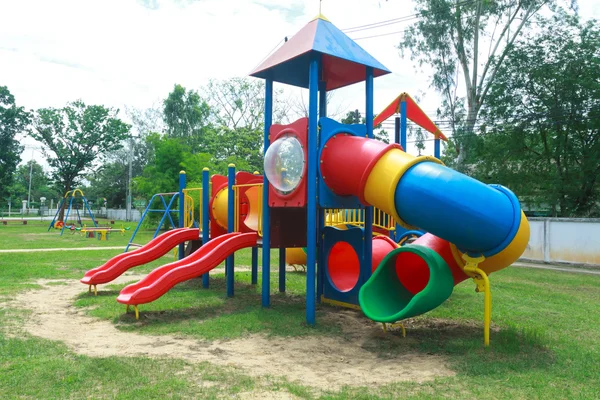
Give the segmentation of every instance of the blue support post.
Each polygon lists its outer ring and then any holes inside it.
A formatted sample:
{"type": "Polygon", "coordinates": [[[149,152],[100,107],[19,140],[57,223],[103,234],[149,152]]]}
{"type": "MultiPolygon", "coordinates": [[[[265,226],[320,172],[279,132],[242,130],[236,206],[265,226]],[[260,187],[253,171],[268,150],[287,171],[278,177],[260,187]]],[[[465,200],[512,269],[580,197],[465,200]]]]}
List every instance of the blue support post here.
{"type": "MultiPolygon", "coordinates": [[[[325,223],[325,210],[319,207],[318,209],[317,232],[317,241],[318,245],[317,264],[318,268],[317,273],[317,289],[316,291],[317,303],[320,303],[323,294],[324,276],[324,265],[324,246],[323,239],[325,223]]],[[[319,84],[319,117],[327,117],[327,97],[326,82],[322,80],[319,84]]]]}
{"type": "MultiPolygon", "coordinates": [[[[399,144],[400,144],[401,140],[401,120],[400,116],[396,116],[394,120],[394,129],[395,133],[394,138],[394,143],[399,144]]],[[[393,236],[392,239],[396,242],[398,242],[398,233],[400,226],[400,225],[396,223],[396,228],[392,236],[393,236]]]]}
{"type": "Polygon", "coordinates": [[[48,231],[50,231],[50,229],[54,227],[56,220],[62,208],[65,201],[65,197],[64,196],[61,200],[59,205],[58,206],[57,211],[55,214],[55,215],[48,228],[48,231]]]}
{"type": "MultiPolygon", "coordinates": [[[[183,191],[186,187],[186,174],[184,170],[180,171],[179,180],[179,228],[183,228],[185,219],[184,211],[185,207],[185,196],[183,191]]],[[[179,261],[185,257],[185,243],[180,243],[179,246],[179,261]]]]}
{"type": "MultiPolygon", "coordinates": [[[[210,239],[209,225],[210,217],[209,213],[210,191],[210,187],[209,168],[204,168],[202,174],[202,222],[201,220],[202,228],[202,241],[203,245],[206,245],[210,239]]],[[[202,275],[202,284],[204,288],[209,288],[209,273],[207,272],[202,275]]]]}
{"type": "Polygon", "coordinates": [[[436,138],[434,141],[434,156],[439,159],[440,159],[441,154],[440,153],[440,147],[441,141],[438,136],[436,138]]]}
{"type": "Polygon", "coordinates": [[[407,116],[406,114],[407,110],[407,106],[405,101],[403,100],[400,104],[400,143],[405,152],[406,151],[407,141],[407,116]]]}
{"type": "MultiPolygon", "coordinates": [[[[235,164],[229,164],[228,167],[228,233],[233,233],[235,224],[235,203],[234,190],[233,186],[235,185],[235,164]]],[[[226,275],[227,297],[233,297],[234,293],[234,255],[233,253],[226,258],[226,275]]]]}
{"type": "Polygon", "coordinates": [[[63,225],[61,230],[61,234],[60,235],[62,236],[67,224],[69,215],[72,207],[73,197],[71,197],[69,201],[69,207],[63,221],[63,225]]]}
{"type": "MultiPolygon", "coordinates": [[[[365,278],[370,277],[372,269],[372,242],[373,206],[365,207],[364,243],[364,260],[363,260],[365,271],[365,278]]],[[[372,67],[366,67],[366,111],[365,113],[367,133],[368,138],[373,139],[373,120],[374,116],[373,109],[374,84],[373,83],[374,75],[372,67]]]]}
{"type": "Polygon", "coordinates": [[[308,325],[314,325],[316,321],[316,271],[317,229],[317,189],[316,185],[317,173],[317,151],[318,118],[317,109],[318,104],[319,66],[319,55],[315,54],[311,54],[311,58],[309,70],[309,112],[308,143],[307,204],[307,263],[306,286],[306,320],[308,325]]]}
{"type": "Polygon", "coordinates": [[[280,247],[279,250],[279,292],[285,293],[286,289],[286,260],[285,262],[286,254],[286,248],[284,247],[280,247]]]}
{"type": "Polygon", "coordinates": [[[251,252],[251,282],[252,286],[257,284],[258,276],[258,247],[252,247],[251,252]]]}
{"type": "MultiPolygon", "coordinates": [[[[269,182],[265,173],[264,175],[263,186],[263,200],[262,205],[263,209],[262,232],[262,307],[270,307],[270,222],[269,195],[269,182]]],[[[269,135],[272,122],[273,96],[273,80],[269,75],[265,82],[265,111],[264,115],[265,119],[264,126],[264,155],[270,144],[270,137],[269,135]]]]}

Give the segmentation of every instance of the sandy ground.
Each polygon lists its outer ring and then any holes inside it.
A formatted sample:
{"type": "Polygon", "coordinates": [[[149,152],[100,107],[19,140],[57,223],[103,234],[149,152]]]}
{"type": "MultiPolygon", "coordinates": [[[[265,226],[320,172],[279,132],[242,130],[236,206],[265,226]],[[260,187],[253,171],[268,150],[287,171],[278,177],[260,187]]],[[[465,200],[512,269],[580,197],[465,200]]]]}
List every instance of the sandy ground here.
{"type": "MultiPolygon", "coordinates": [[[[234,367],[251,376],[283,376],[290,380],[318,389],[338,389],[345,385],[354,386],[377,385],[400,381],[424,381],[455,374],[446,365],[444,357],[411,353],[391,356],[371,351],[375,340],[406,340],[396,335],[386,337],[379,327],[368,324],[355,312],[342,310],[334,314],[337,321],[325,321],[321,323],[342,323],[348,334],[346,338],[318,337],[296,338],[267,338],[257,335],[226,341],[206,341],[167,335],[151,336],[118,330],[111,322],[99,320],[88,316],[79,308],[73,306],[74,298],[87,289],[77,281],[40,280],[41,289],[21,293],[14,301],[14,306],[32,311],[24,326],[25,330],[35,336],[63,342],[75,352],[94,357],[123,356],[172,357],[195,362],[207,361],[220,366],[234,367]]],[[[140,276],[124,275],[117,282],[132,281],[140,276]]]]}

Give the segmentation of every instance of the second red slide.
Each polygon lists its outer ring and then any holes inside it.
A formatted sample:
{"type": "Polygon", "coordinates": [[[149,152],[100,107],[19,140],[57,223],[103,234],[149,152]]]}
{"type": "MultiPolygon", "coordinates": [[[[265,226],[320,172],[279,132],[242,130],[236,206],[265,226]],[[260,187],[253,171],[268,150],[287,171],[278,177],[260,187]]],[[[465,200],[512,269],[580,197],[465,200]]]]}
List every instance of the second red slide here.
{"type": "Polygon", "coordinates": [[[216,267],[230,255],[236,251],[244,248],[256,246],[258,238],[257,232],[243,233],[236,232],[220,236],[212,240],[191,255],[181,260],[163,266],[156,269],[139,282],[125,287],[121,291],[116,300],[122,304],[137,305],[151,302],[159,298],[178,283],[198,277],[216,267]]]}
{"type": "Polygon", "coordinates": [[[158,236],[142,247],[130,252],[120,254],[107,261],[106,263],[96,268],[89,270],[79,282],[89,285],[94,285],[108,283],[115,279],[131,268],[142,265],[155,260],[164,255],[176,246],[187,241],[198,240],[200,233],[198,228],[181,228],[168,231],[158,236]]]}

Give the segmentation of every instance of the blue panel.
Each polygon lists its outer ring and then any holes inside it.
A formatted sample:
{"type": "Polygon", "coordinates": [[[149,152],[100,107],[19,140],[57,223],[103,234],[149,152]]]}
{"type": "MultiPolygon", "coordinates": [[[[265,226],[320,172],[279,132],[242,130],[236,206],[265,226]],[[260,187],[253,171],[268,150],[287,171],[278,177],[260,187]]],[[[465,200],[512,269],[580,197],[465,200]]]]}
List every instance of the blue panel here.
{"type": "MultiPolygon", "coordinates": [[[[366,125],[362,124],[354,124],[350,125],[342,124],[330,118],[322,118],[319,120],[320,130],[320,140],[318,157],[320,161],[324,145],[333,136],[342,133],[347,133],[356,136],[365,137],[367,133],[366,125]]],[[[356,196],[339,196],[333,193],[327,186],[322,176],[321,171],[319,167],[318,177],[319,189],[319,206],[323,208],[336,208],[355,209],[364,207],[356,196]]]]}
{"type": "Polygon", "coordinates": [[[369,278],[364,276],[363,265],[364,256],[363,235],[363,228],[353,227],[346,230],[342,230],[332,227],[327,227],[323,230],[324,236],[324,265],[323,293],[325,298],[352,304],[358,304],[358,295],[361,285],[369,278]],[[331,279],[328,268],[329,254],[334,245],[339,242],[347,242],[352,246],[358,257],[361,262],[361,271],[356,286],[347,292],[341,292],[335,287],[331,279]]]}
{"type": "Polygon", "coordinates": [[[385,71],[390,73],[390,71],[350,38],[330,22],[323,20],[319,20],[312,49],[326,54],[385,71]]]}
{"type": "Polygon", "coordinates": [[[463,251],[490,256],[502,249],[502,244],[513,238],[520,222],[520,207],[514,194],[505,188],[489,186],[449,168],[433,162],[422,162],[410,168],[402,177],[396,189],[395,196],[396,209],[400,217],[408,223],[449,241],[463,251]]]}

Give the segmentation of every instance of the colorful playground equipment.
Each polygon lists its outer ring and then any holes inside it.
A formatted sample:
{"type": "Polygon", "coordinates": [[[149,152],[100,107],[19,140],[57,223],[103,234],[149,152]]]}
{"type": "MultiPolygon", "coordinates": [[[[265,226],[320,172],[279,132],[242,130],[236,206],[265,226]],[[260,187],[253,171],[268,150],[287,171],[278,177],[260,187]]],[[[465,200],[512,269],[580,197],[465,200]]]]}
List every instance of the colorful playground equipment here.
{"type": "MultiPolygon", "coordinates": [[[[203,211],[196,228],[192,226],[185,200],[185,173],[180,175],[178,228],[164,233],[135,251],[122,254],[86,274],[81,281],[91,287],[111,281],[129,268],[151,261],[179,244],[180,259],[157,269],[139,282],[122,290],[116,301],[133,307],[138,318],[138,305],[155,300],[179,282],[202,275],[204,288],[209,286],[209,271],[225,259],[227,296],[234,296],[234,252],[244,247],[252,247],[252,284],[258,283],[257,249],[262,247],[262,306],[270,307],[271,248],[279,248],[279,291],[285,291],[285,269],[286,249],[291,248],[288,258],[303,261],[299,248],[306,256],[306,322],[314,325],[317,301],[361,309],[368,318],[386,325],[425,313],[441,305],[451,294],[455,285],[471,277],[480,292],[484,292],[484,344],[489,344],[491,297],[488,275],[510,265],[523,253],[529,239],[529,225],[514,194],[503,186],[487,185],[444,166],[439,159],[441,142],[445,137],[407,94],[400,95],[373,121],[373,79],[390,72],[324,17],[318,16],[258,66],[251,75],[265,80],[264,176],[235,171],[235,165],[229,165],[228,176],[211,176],[205,168],[199,208],[203,211]],[[327,117],[326,91],[365,81],[366,97],[366,124],[343,125],[327,117]],[[309,88],[309,116],[288,125],[272,124],[274,82],[309,88]],[[425,156],[416,157],[406,153],[406,125],[409,118],[435,137],[435,157],[425,156]],[[373,125],[399,112],[396,143],[388,145],[373,139],[373,125]],[[202,245],[185,258],[183,242],[202,238],[202,245]],[[409,238],[416,239],[412,244],[403,243],[409,238]]],[[[171,218],[168,210],[162,218],[171,218]]]]}
{"type": "Polygon", "coordinates": [[[87,211],[95,227],[98,226],[93,213],[85,196],[81,189],[76,189],[71,191],[67,191],[61,200],[57,208],[57,211],[48,228],[48,232],[51,228],[61,229],[60,235],[61,237],[67,227],[71,227],[75,230],[75,222],[70,225],[68,223],[72,210],[75,210],[76,216],[76,221],[79,226],[84,227],[81,219],[80,208],[82,208],[87,211]],[[59,220],[60,213],[67,201],[68,201],[68,207],[63,220],[59,220]]]}

